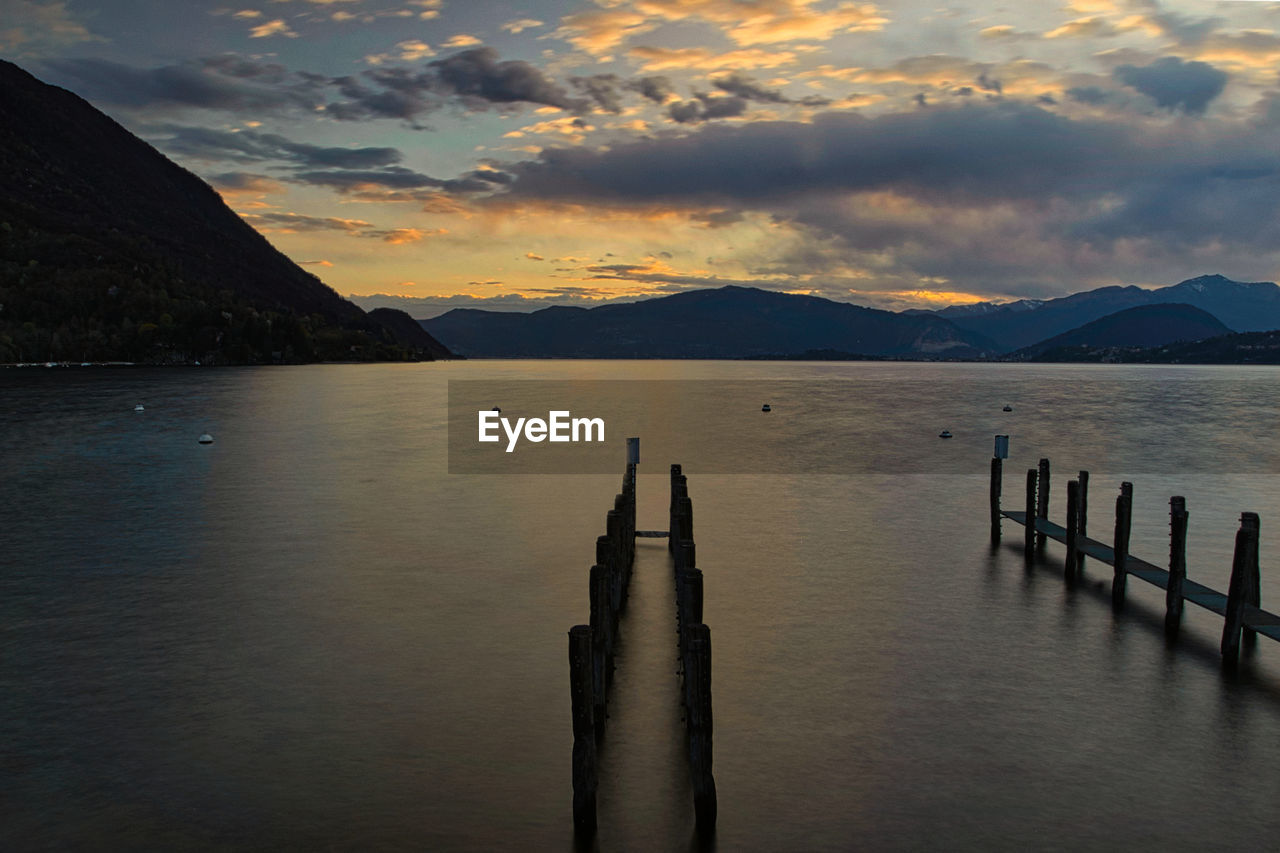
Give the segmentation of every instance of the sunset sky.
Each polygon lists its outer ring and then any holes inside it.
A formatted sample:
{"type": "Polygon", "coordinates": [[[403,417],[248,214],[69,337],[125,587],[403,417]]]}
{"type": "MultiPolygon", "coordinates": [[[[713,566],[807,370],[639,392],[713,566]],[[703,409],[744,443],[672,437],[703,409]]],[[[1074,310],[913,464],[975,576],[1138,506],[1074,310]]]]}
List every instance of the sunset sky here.
{"type": "Polygon", "coordinates": [[[740,284],[896,309],[987,299],[1058,296],[1107,284],[1165,285],[1213,271],[1241,280],[1280,279],[1280,3],[1106,0],[1030,4],[781,0],[252,0],[226,3],[173,0],[0,0],[0,55],[82,96],[219,189],[227,203],[283,251],[345,295],[394,294],[422,299],[410,312],[425,317],[455,305],[531,307],[740,284]]]}

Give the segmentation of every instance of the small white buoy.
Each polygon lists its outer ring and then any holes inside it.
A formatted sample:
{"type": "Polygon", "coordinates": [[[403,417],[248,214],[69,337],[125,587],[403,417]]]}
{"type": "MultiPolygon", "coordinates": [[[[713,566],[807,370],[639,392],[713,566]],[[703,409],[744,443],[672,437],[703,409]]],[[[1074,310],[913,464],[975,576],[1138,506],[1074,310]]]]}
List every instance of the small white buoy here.
{"type": "Polygon", "coordinates": [[[135,413],[136,412],[141,412],[145,411],[144,406],[141,404],[137,404],[134,408],[135,413]]]}
{"type": "Polygon", "coordinates": [[[213,443],[213,436],[207,433],[201,434],[198,439],[198,442],[202,444],[209,444],[213,443]]]}

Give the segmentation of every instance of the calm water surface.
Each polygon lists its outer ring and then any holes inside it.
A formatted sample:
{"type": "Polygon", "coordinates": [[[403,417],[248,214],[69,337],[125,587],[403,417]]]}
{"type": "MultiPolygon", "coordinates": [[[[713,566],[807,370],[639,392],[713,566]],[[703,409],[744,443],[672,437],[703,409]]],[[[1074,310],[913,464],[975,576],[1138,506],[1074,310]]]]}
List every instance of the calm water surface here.
{"type": "MultiPolygon", "coordinates": [[[[6,370],[0,383],[0,849],[245,849],[572,850],[567,629],[588,618],[587,572],[622,470],[615,476],[449,475],[446,451],[447,379],[693,379],[787,381],[769,416],[752,399],[735,436],[748,461],[762,429],[812,432],[831,471],[847,453],[849,474],[698,474],[699,437],[663,445],[673,458],[643,455],[638,526],[665,528],[667,463],[687,465],[714,649],[715,769],[720,808],[716,850],[1265,849],[1280,829],[1280,646],[1264,639],[1238,679],[1220,676],[1216,648],[1222,621],[1189,605],[1181,642],[1167,649],[1161,632],[1163,593],[1131,579],[1128,611],[1111,614],[1106,567],[1090,564],[1087,584],[1066,591],[1056,545],[1033,573],[1024,571],[1016,526],[996,550],[988,545],[986,493],[991,434],[1012,435],[1005,494],[1018,505],[1023,471],[1043,455],[1054,459],[1056,517],[1067,477],[1090,468],[1093,529],[1107,529],[1118,482],[1135,481],[1134,552],[1158,563],[1166,559],[1168,495],[1188,497],[1190,577],[1224,589],[1239,512],[1262,515],[1263,603],[1275,609],[1274,531],[1280,529],[1280,372],[1273,368],[632,362],[477,362],[453,364],[142,371],[6,370]],[[867,442],[831,438],[878,435],[899,462],[867,463],[867,442]],[[856,404],[840,402],[833,381],[856,383],[856,404]],[[813,382],[811,404],[794,383],[813,382]]],[[[601,764],[599,850],[698,850],[679,739],[670,566],[662,540],[641,541],[601,764]]]]}

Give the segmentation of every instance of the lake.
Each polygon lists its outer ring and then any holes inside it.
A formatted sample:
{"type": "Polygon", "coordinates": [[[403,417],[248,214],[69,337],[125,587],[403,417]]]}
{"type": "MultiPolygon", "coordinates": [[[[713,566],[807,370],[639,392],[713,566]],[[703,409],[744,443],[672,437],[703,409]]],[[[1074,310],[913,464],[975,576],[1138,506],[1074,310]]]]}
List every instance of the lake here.
{"type": "MultiPolygon", "coordinates": [[[[637,527],[666,528],[668,464],[686,466],[712,642],[719,850],[1262,849],[1280,832],[1280,647],[1265,638],[1234,678],[1219,672],[1220,619],[1189,604],[1178,643],[1164,642],[1162,591],[1131,578],[1125,613],[1110,610],[1110,568],[1090,561],[1075,591],[1061,582],[1061,545],[1025,571],[1021,527],[1006,521],[1003,545],[989,545],[986,486],[993,434],[1010,434],[1005,505],[1020,509],[1024,471],[1044,455],[1054,462],[1053,518],[1061,520],[1066,479],[1090,469],[1090,532],[1107,540],[1119,482],[1135,483],[1133,553],[1161,565],[1168,557],[1168,496],[1188,499],[1188,577],[1225,591],[1240,511],[1261,514],[1262,606],[1277,609],[1273,531],[1280,530],[1280,368],[859,363],[480,361],[455,363],[227,369],[9,369],[0,374],[0,849],[573,850],[567,630],[588,620],[587,574],[624,468],[623,436],[642,435],[637,527]],[[607,438],[613,473],[449,473],[449,381],[522,389],[628,379],[681,393],[620,404],[607,438]]],[[[663,539],[640,540],[600,765],[598,850],[699,850],[681,739],[671,567],[663,539]]]]}

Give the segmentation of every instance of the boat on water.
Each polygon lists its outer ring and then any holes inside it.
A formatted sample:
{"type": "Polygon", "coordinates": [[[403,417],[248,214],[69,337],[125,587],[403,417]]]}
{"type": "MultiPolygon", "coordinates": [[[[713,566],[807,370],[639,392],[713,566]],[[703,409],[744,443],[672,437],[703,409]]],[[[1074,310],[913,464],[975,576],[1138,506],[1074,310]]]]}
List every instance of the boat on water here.
{"type": "Polygon", "coordinates": [[[1009,412],[1013,411],[1012,407],[1010,405],[1006,405],[1002,408],[1004,412],[1009,412]]]}
{"type": "Polygon", "coordinates": [[[948,439],[953,437],[950,431],[944,429],[939,435],[938,437],[944,439],[948,439]]]}
{"type": "Polygon", "coordinates": [[[765,403],[767,404],[762,405],[761,411],[764,412],[771,412],[771,408],[770,404],[765,403]]]}

